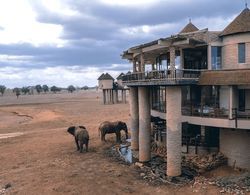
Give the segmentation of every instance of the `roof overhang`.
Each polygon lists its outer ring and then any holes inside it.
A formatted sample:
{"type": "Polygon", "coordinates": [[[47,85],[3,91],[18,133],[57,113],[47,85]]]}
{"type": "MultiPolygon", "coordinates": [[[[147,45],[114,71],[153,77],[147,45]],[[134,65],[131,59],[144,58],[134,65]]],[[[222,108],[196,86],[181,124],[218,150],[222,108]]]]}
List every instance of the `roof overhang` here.
{"type": "Polygon", "coordinates": [[[237,70],[239,69],[235,70],[214,70],[201,72],[201,74],[199,80],[199,85],[250,85],[250,76],[249,78],[250,73],[250,69],[245,69],[237,70]]]}

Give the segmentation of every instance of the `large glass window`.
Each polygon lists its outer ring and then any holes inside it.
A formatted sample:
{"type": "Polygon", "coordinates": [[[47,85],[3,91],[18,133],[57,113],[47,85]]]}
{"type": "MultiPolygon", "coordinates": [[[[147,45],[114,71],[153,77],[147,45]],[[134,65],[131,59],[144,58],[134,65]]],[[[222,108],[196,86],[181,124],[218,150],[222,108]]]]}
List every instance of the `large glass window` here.
{"type": "Polygon", "coordinates": [[[166,88],[167,87],[160,86],[152,88],[152,109],[155,110],[156,110],[160,112],[166,112],[166,88]]]}
{"type": "Polygon", "coordinates": [[[211,54],[212,52],[211,59],[212,65],[212,69],[215,70],[221,69],[221,60],[222,62],[221,53],[221,47],[213,46],[211,48],[211,54]]]}
{"type": "Polygon", "coordinates": [[[245,63],[245,43],[239,43],[238,46],[238,63],[245,63]]]}

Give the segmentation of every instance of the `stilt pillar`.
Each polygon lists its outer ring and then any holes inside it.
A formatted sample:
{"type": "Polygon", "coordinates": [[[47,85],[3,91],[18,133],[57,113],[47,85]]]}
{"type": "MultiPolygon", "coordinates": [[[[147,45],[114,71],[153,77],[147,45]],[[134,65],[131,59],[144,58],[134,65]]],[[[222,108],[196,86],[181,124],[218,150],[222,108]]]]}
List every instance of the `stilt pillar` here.
{"type": "Polygon", "coordinates": [[[150,160],[151,158],[151,142],[150,137],[151,131],[150,112],[150,99],[149,88],[145,87],[140,87],[138,88],[139,106],[139,161],[142,162],[146,162],[150,160]]]}
{"type": "Polygon", "coordinates": [[[181,87],[168,87],[167,90],[166,94],[166,98],[167,106],[166,105],[167,112],[166,116],[167,132],[167,169],[166,171],[168,176],[177,176],[181,175],[181,143],[182,137],[181,122],[181,87]]]}
{"type": "Polygon", "coordinates": [[[139,148],[139,115],[138,98],[138,88],[136,87],[130,87],[130,114],[131,132],[131,146],[133,150],[138,150],[139,148]]]}

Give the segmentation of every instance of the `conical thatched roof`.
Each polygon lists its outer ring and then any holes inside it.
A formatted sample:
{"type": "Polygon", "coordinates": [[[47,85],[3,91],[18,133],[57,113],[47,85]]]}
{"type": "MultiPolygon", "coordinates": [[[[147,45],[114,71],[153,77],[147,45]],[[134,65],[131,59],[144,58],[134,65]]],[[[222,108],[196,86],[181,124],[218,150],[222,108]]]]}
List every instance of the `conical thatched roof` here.
{"type": "Polygon", "coordinates": [[[119,80],[123,79],[121,78],[126,74],[122,73],[115,79],[119,80]]]}
{"type": "Polygon", "coordinates": [[[111,75],[107,73],[105,75],[104,73],[97,79],[100,80],[114,80],[114,79],[111,75]]]}
{"type": "Polygon", "coordinates": [[[180,35],[181,33],[185,33],[197,31],[199,30],[194,24],[193,25],[191,21],[180,31],[180,35]]]}
{"type": "Polygon", "coordinates": [[[233,34],[246,32],[250,32],[250,12],[249,8],[245,8],[228,26],[223,30],[220,36],[224,36],[233,34]]]}
{"type": "Polygon", "coordinates": [[[97,80],[102,80],[102,78],[104,75],[104,73],[102,73],[98,78],[97,80]]]}

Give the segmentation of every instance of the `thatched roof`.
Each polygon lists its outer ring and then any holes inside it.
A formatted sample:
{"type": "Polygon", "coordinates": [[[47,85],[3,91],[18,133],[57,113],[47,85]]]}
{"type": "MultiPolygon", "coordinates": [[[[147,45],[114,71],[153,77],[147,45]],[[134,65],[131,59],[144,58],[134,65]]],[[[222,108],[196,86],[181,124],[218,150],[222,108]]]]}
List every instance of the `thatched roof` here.
{"type": "Polygon", "coordinates": [[[224,36],[233,34],[246,32],[250,32],[250,12],[249,8],[245,8],[228,26],[223,30],[220,36],[224,36]]]}
{"type": "Polygon", "coordinates": [[[105,75],[104,73],[97,79],[100,80],[114,80],[114,79],[111,75],[107,73],[105,75]]]}
{"type": "Polygon", "coordinates": [[[180,35],[181,33],[185,33],[197,31],[199,30],[194,24],[193,25],[191,21],[180,31],[180,35]]]}
{"type": "Polygon", "coordinates": [[[242,69],[240,70],[217,70],[205,71],[201,73],[199,81],[199,85],[245,85],[250,84],[250,69],[242,69]]]}
{"type": "Polygon", "coordinates": [[[126,74],[122,73],[115,79],[119,80],[123,79],[121,78],[126,74]]]}

